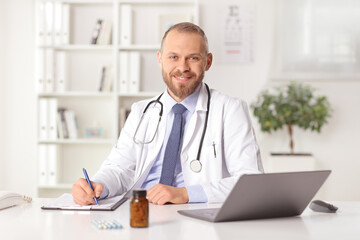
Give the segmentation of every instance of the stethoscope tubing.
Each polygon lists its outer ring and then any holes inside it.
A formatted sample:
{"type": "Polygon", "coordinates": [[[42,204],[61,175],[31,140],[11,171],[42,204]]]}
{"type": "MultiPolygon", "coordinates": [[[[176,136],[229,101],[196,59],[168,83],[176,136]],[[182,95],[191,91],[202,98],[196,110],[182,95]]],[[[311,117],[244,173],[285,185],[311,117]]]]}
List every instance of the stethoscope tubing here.
{"type": "MultiPolygon", "coordinates": [[[[206,113],[205,122],[203,130],[201,137],[199,146],[196,160],[194,161],[198,161],[200,164],[200,168],[199,172],[201,170],[201,166],[200,157],[202,149],[203,143],[207,128],[208,119],[209,115],[210,105],[211,95],[210,90],[207,84],[205,83],[204,83],[208,94],[207,105],[207,109],[206,113]]],[[[163,104],[160,100],[161,96],[162,98],[163,93],[159,95],[159,97],[155,100],[153,100],[148,103],[144,110],[139,124],[137,128],[136,129],[134,136],[134,140],[137,144],[138,143],[135,139],[138,129],[144,115],[151,104],[156,103],[154,104],[158,103],[160,104],[159,121],[160,122],[162,117],[163,111],[163,104]]],[[[145,142],[141,144],[146,144],[152,142],[155,136],[155,134],[152,139],[148,142],[145,142]]],[[[159,122],[157,126],[157,127],[158,128],[159,124],[159,122]]],[[[156,133],[158,129],[157,129],[156,128],[156,133]]]]}

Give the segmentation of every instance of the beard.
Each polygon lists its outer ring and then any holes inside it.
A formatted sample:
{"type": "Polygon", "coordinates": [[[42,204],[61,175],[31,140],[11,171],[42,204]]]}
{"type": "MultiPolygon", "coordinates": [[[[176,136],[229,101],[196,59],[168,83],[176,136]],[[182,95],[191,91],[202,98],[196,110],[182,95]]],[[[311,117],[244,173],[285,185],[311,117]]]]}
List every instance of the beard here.
{"type": "Polygon", "coordinates": [[[186,82],[180,83],[182,82],[174,82],[176,81],[172,79],[172,75],[173,76],[179,77],[183,75],[186,76],[190,76],[194,77],[195,75],[190,72],[189,73],[181,74],[180,72],[172,73],[168,74],[162,70],[162,73],[163,79],[170,91],[178,98],[182,100],[193,93],[194,93],[197,88],[203,80],[204,76],[204,72],[202,72],[199,76],[199,77],[194,80],[192,79],[186,82]]]}

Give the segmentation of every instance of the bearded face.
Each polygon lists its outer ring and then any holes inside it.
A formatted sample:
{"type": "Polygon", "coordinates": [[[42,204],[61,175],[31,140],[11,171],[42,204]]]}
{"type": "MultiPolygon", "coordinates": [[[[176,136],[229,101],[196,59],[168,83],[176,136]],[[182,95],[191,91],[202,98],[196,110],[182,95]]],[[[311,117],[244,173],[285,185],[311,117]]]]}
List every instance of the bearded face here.
{"type": "Polygon", "coordinates": [[[201,36],[195,33],[181,33],[174,30],[168,33],[163,45],[162,51],[158,53],[158,62],[160,67],[161,67],[163,79],[168,87],[169,94],[178,102],[180,102],[195,91],[199,85],[203,80],[206,71],[210,68],[212,60],[212,54],[206,54],[204,42],[201,36]]]}

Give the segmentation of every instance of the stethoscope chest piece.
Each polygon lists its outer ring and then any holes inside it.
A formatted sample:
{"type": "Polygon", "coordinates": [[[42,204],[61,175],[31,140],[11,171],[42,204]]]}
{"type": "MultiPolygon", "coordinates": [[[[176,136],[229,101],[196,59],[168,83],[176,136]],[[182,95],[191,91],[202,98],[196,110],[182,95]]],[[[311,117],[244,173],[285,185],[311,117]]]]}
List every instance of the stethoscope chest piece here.
{"type": "Polygon", "coordinates": [[[201,171],[202,167],[202,165],[200,161],[198,160],[192,160],[190,163],[190,167],[193,172],[197,173],[201,171]]]}

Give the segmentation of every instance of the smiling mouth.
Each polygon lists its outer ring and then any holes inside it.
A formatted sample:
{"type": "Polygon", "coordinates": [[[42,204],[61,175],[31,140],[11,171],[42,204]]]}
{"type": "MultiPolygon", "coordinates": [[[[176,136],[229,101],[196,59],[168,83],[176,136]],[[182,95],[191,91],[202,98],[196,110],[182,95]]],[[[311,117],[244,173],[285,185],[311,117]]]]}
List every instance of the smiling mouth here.
{"type": "Polygon", "coordinates": [[[174,77],[177,81],[181,82],[185,82],[191,79],[193,77],[189,76],[173,76],[173,79],[174,77]]]}

